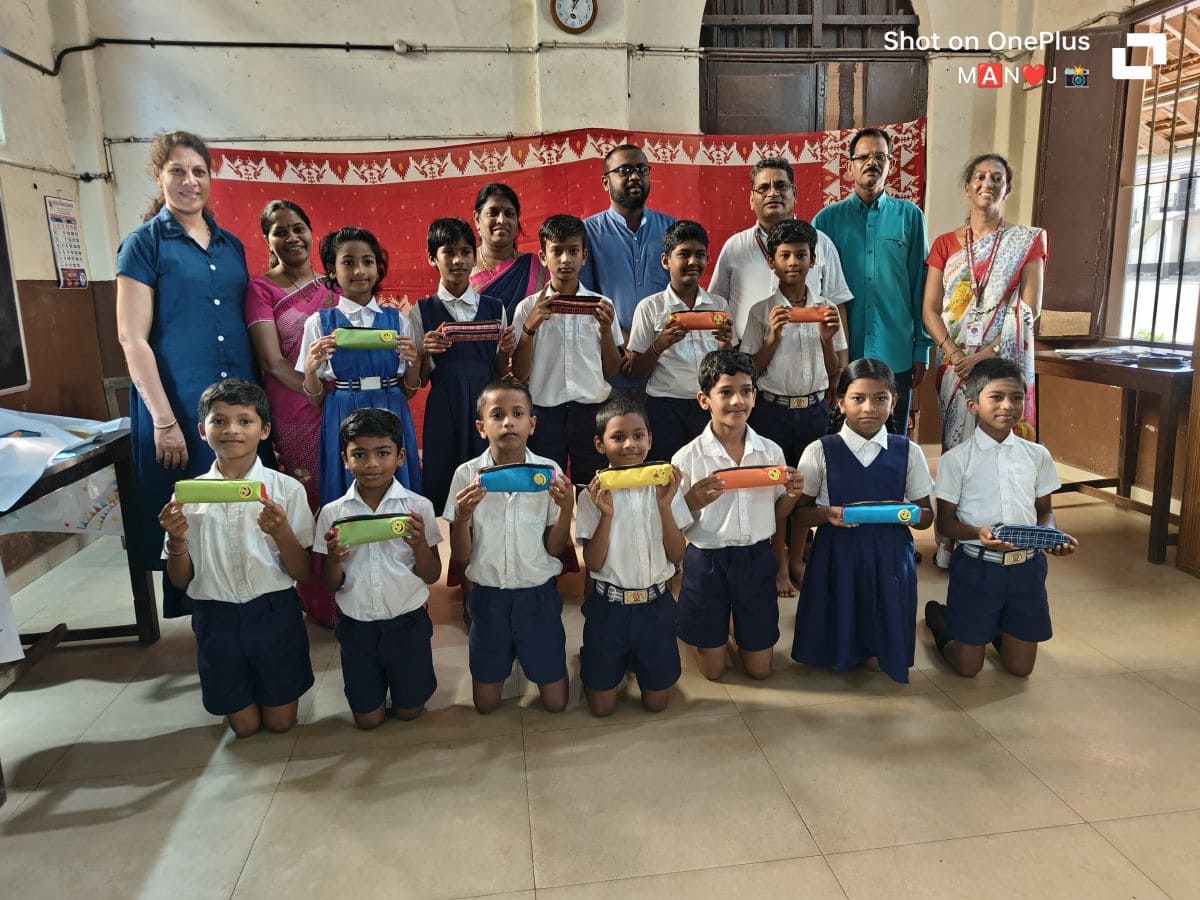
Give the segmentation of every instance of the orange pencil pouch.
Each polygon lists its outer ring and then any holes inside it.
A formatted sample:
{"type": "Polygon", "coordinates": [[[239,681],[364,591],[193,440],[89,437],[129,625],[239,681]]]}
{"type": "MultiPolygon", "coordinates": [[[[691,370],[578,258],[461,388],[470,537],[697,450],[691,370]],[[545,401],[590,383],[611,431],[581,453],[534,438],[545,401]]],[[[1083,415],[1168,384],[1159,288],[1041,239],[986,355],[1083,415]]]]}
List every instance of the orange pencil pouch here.
{"type": "Polygon", "coordinates": [[[736,489],[780,486],[786,484],[787,472],[785,468],[778,466],[750,466],[721,469],[712,474],[718,475],[725,490],[736,489]]]}
{"type": "Polygon", "coordinates": [[[830,307],[827,306],[799,307],[792,306],[789,311],[789,323],[793,324],[804,323],[819,323],[824,321],[826,312],[830,307]]]}
{"type": "Polygon", "coordinates": [[[688,311],[673,313],[669,321],[670,326],[681,326],[689,331],[702,330],[713,330],[720,327],[729,321],[729,314],[723,311],[688,311]]]}

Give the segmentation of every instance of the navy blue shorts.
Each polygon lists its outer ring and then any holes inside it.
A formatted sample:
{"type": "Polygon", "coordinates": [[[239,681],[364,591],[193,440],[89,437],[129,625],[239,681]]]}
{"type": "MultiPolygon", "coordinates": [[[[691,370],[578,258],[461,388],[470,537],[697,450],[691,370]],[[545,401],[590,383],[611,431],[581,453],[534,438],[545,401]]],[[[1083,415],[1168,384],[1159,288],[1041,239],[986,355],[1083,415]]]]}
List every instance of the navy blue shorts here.
{"type": "Polygon", "coordinates": [[[710,414],[701,407],[694,396],[686,399],[647,396],[645,400],[649,427],[653,437],[650,459],[655,460],[669,461],[678,450],[695,438],[704,430],[711,418],[710,414]]]}
{"type": "Polygon", "coordinates": [[[273,707],[284,706],[298,699],[315,683],[309,652],[309,642],[298,595],[293,587],[285,590],[262,595],[244,603],[209,600],[193,600],[192,627],[196,639],[198,667],[204,708],[213,715],[227,716],[254,704],[273,707]]]}
{"type": "Polygon", "coordinates": [[[803,451],[809,444],[828,433],[830,415],[828,404],[821,402],[803,409],[790,409],[768,401],[760,396],[757,400],[748,420],[755,432],[764,436],[780,445],[788,465],[796,467],[803,451]]]}
{"type": "Polygon", "coordinates": [[[390,689],[393,708],[416,709],[424,706],[437,688],[431,649],[433,626],[427,610],[422,608],[386,620],[364,621],[354,619],[341,612],[334,632],[339,642],[345,695],[352,712],[362,715],[372,712],[384,705],[390,689]]]}
{"type": "Polygon", "coordinates": [[[984,646],[1002,632],[1024,641],[1039,642],[1051,639],[1052,633],[1045,583],[1047,572],[1047,557],[1043,552],[1022,564],[1009,566],[970,557],[957,546],[951,558],[949,574],[947,627],[951,638],[967,645],[984,646]]]}
{"type": "Polygon", "coordinates": [[[581,681],[588,690],[607,691],[619,686],[628,667],[633,668],[642,691],[659,691],[669,689],[680,678],[681,666],[677,643],[678,605],[669,592],[646,604],[627,605],[610,601],[603,595],[593,591],[585,601],[582,610],[585,620],[581,653],[581,681]]]}
{"type": "Polygon", "coordinates": [[[537,418],[536,430],[529,437],[528,446],[531,451],[556,462],[576,485],[588,485],[598,469],[607,466],[607,461],[594,446],[595,416],[601,404],[569,402],[555,406],[533,406],[533,413],[537,418]]]}
{"type": "Polygon", "coordinates": [[[562,621],[562,601],[553,578],[539,587],[521,589],[504,589],[475,584],[467,600],[471,619],[469,638],[469,664],[472,676],[478,682],[492,684],[505,682],[511,672],[514,659],[519,660],[527,679],[539,685],[553,683],[566,677],[565,632],[562,621]]]}
{"type": "Polygon", "coordinates": [[[734,546],[718,549],[701,549],[689,544],[685,552],[680,598],[681,625],[680,636],[686,643],[704,649],[724,646],[728,639],[730,615],[734,624],[734,638],[739,648],[749,651],[769,650],[779,640],[778,617],[778,600],[775,581],[776,565],[770,541],[765,540],[749,546],[734,546]]]}

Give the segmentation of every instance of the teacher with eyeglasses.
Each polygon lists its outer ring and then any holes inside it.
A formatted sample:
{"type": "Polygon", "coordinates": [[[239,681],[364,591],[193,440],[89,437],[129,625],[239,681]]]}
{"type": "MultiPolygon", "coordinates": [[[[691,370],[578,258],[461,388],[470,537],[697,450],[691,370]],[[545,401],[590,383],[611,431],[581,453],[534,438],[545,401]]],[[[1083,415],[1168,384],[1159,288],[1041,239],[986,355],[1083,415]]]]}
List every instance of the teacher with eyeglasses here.
{"type": "Polygon", "coordinates": [[[924,326],[922,312],[928,242],[924,214],[914,203],[890,196],[885,189],[893,158],[891,136],[880,128],[863,128],[852,137],[849,146],[849,168],[855,187],[850,196],[819,211],[811,224],[831,237],[840,254],[844,274],[854,298],[846,305],[849,359],[868,357],[884,361],[894,372],[899,393],[893,415],[896,433],[907,434],[911,390],[919,385],[926,374],[932,342],[924,326]]]}
{"type": "MultiPolygon", "coordinates": [[[[666,289],[670,276],[661,263],[664,233],[676,220],[674,216],[647,208],[651,187],[651,167],[643,151],[635,145],[625,144],[611,149],[604,158],[601,181],[610,198],[610,208],[585,218],[588,258],[579,276],[581,285],[610,299],[614,304],[623,337],[628,338],[635,308],[641,299],[666,289]]],[[[641,391],[645,382],[622,374],[610,379],[617,389],[641,391]]]]}

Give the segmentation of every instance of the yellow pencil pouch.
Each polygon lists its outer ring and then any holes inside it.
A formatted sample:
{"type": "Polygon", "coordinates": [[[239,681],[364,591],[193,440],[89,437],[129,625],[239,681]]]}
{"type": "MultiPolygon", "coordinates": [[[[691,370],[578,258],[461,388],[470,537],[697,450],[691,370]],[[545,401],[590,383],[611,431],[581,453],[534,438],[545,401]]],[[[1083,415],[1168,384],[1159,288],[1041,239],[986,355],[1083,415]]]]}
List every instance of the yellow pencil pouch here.
{"type": "Polygon", "coordinates": [[[634,466],[610,467],[596,472],[601,487],[608,490],[616,490],[640,487],[666,485],[672,480],[672,465],[668,462],[653,462],[634,466]]]}

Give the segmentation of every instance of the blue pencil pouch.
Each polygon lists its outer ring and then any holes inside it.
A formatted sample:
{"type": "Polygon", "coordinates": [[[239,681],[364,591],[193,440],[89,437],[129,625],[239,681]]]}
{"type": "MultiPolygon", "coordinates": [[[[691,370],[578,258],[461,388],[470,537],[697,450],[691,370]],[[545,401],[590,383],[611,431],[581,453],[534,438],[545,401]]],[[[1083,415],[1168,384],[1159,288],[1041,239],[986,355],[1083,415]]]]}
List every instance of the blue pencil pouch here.
{"type": "Polygon", "coordinates": [[[843,521],[847,524],[873,524],[908,525],[919,518],[920,509],[917,505],[910,503],[882,502],[869,502],[843,506],[843,521]]]}
{"type": "Polygon", "coordinates": [[[545,464],[519,463],[484,468],[480,470],[475,480],[489,492],[500,493],[543,492],[548,490],[554,475],[554,468],[545,464]]]}
{"type": "Polygon", "coordinates": [[[1007,525],[999,524],[992,527],[993,536],[998,540],[1006,541],[1019,549],[1052,549],[1062,544],[1070,543],[1071,538],[1068,534],[1050,526],[1028,525],[1007,525]]]}

